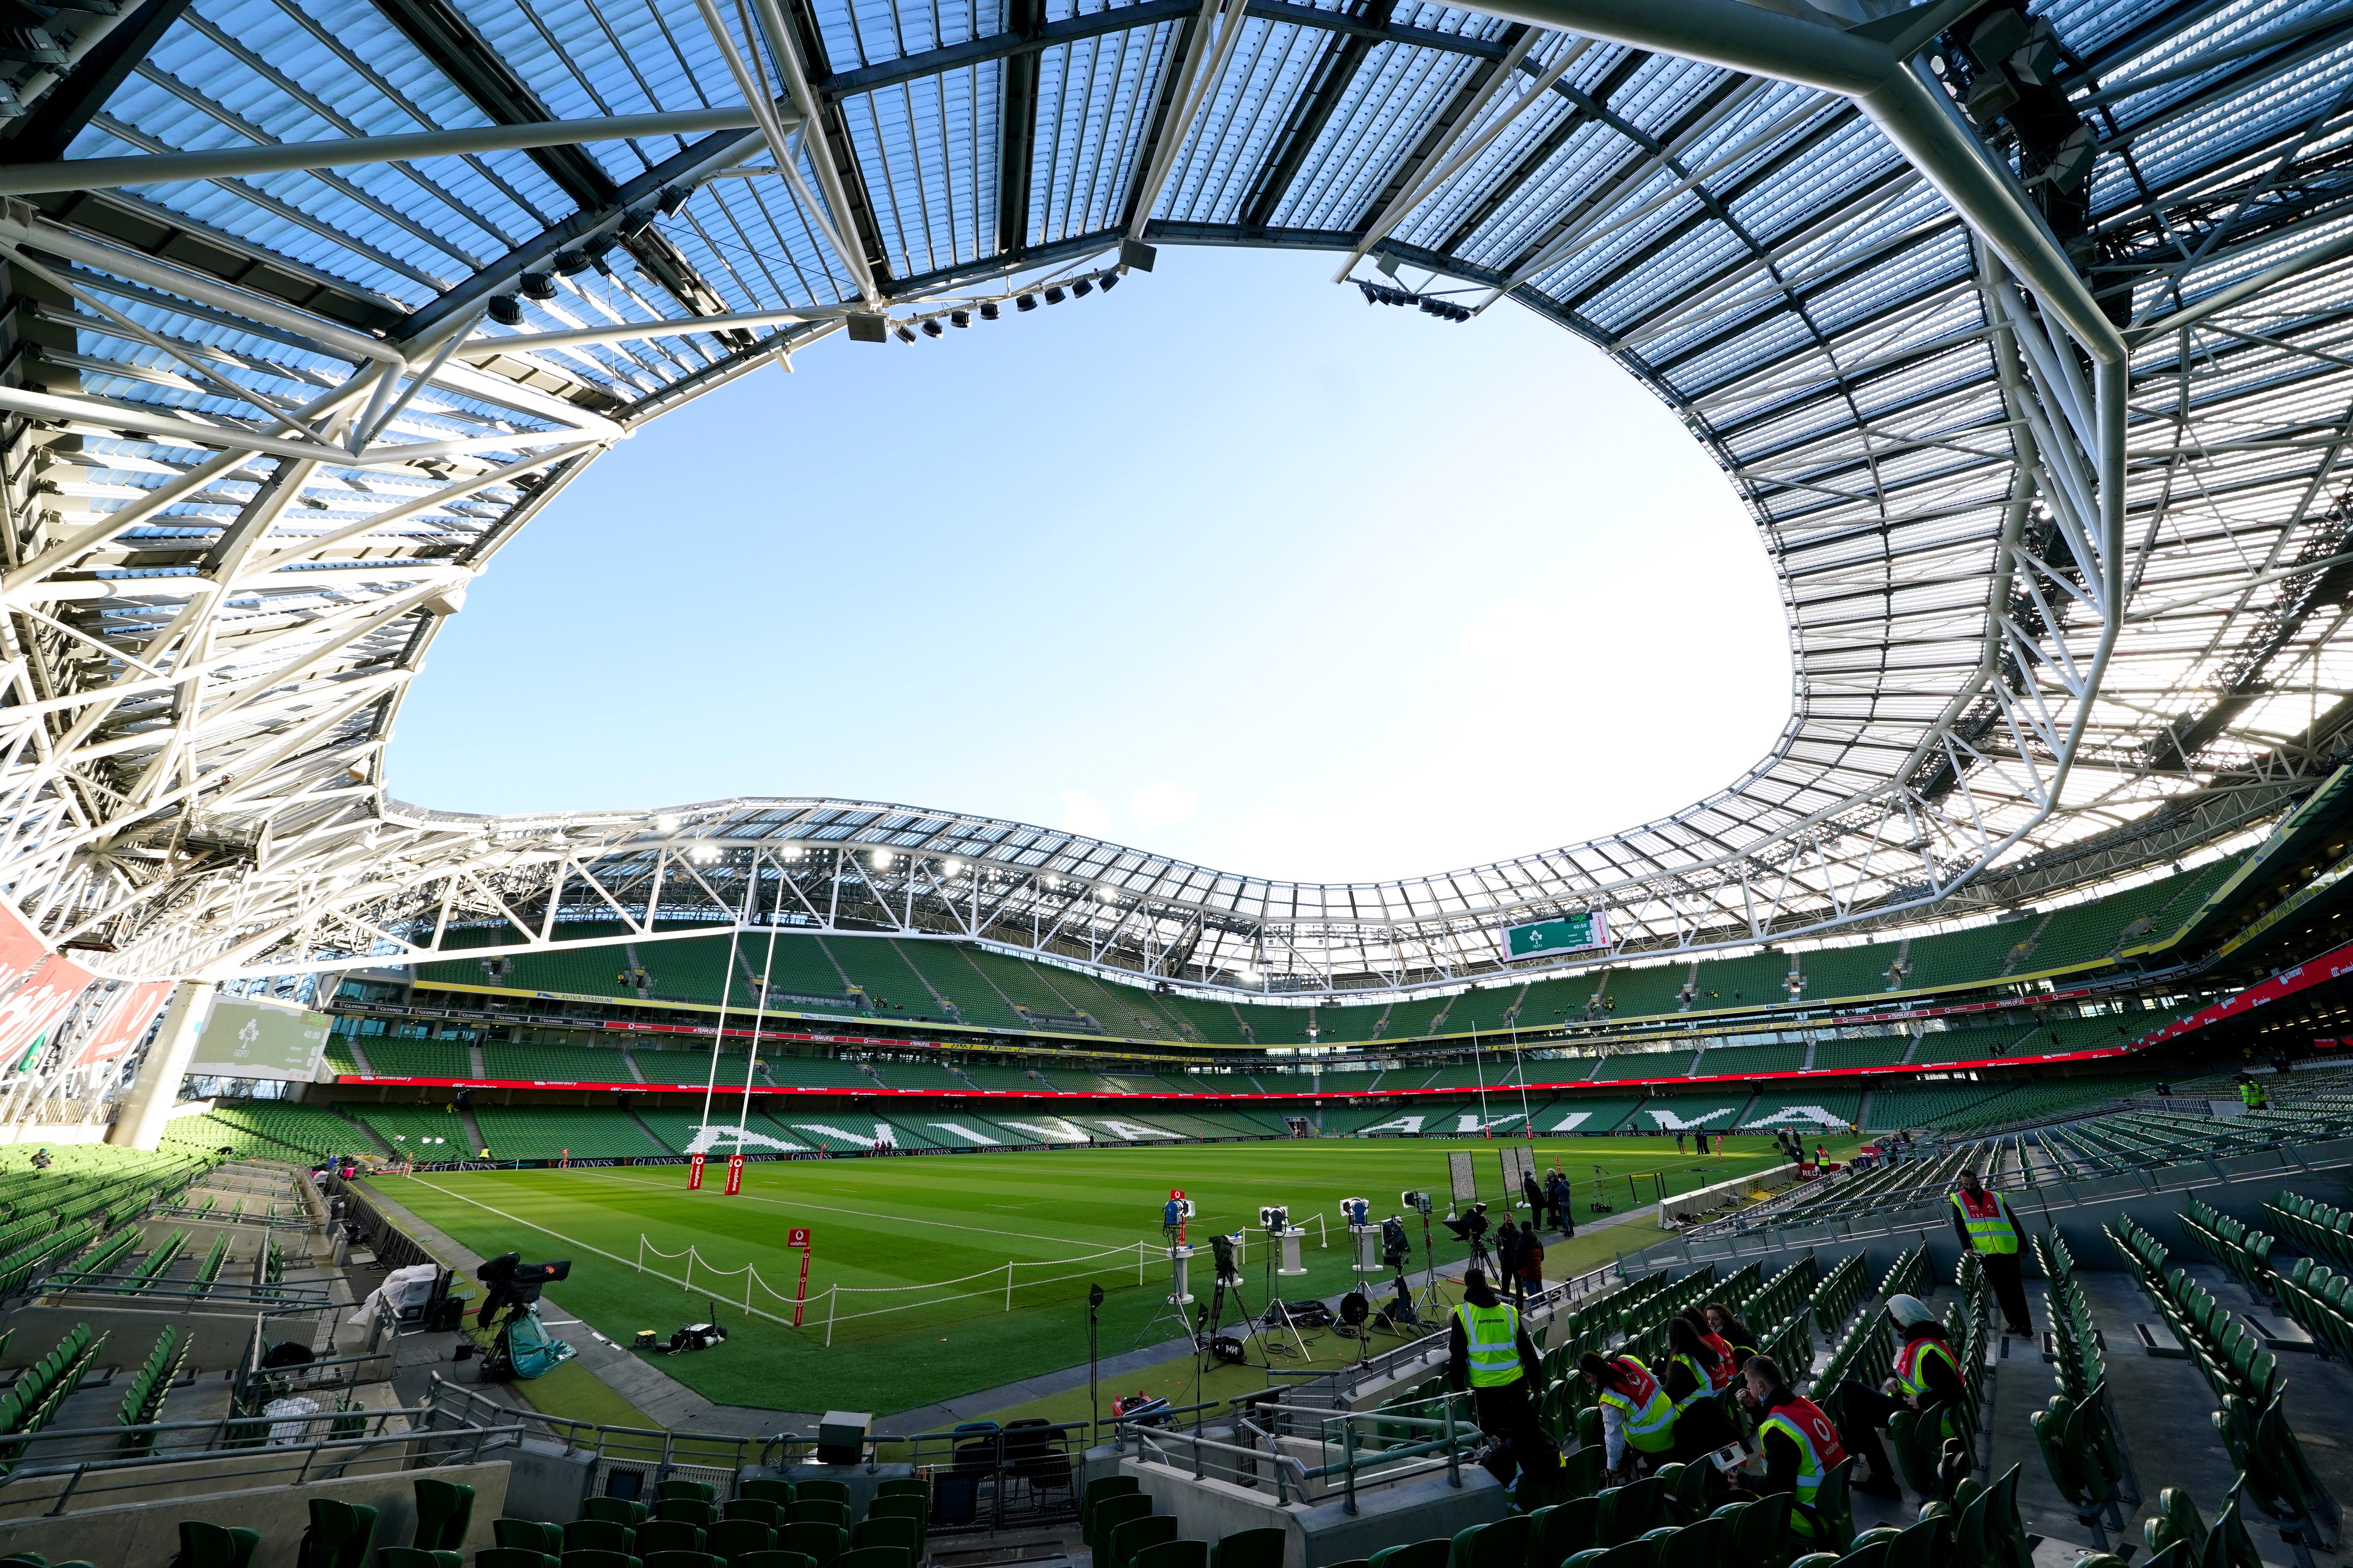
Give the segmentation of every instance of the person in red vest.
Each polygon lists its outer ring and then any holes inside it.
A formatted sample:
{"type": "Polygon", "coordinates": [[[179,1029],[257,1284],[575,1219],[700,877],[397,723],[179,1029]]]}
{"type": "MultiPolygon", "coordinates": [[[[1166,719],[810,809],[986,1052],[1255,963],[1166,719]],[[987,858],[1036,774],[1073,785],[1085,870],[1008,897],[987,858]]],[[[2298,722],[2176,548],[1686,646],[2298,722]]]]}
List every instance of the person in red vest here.
{"type": "Polygon", "coordinates": [[[1968,1391],[1947,1331],[1926,1304],[1906,1293],[1889,1297],[1883,1310],[1899,1341],[1890,1376],[1875,1390],[1849,1378],[1829,1394],[1842,1424],[1847,1446],[1869,1468],[1870,1475],[1852,1481],[1853,1490],[1891,1500],[1902,1497],[1896,1472],[1891,1465],[1878,1434],[1896,1411],[1909,1409],[1930,1414],[1963,1406],[1968,1391]]]}
{"type": "Polygon", "coordinates": [[[2031,1318],[2022,1283],[2020,1256],[2023,1242],[2023,1227],[2005,1199],[1983,1187],[1975,1171],[1963,1172],[1957,1190],[1951,1197],[1954,1228],[1964,1247],[1977,1253],[2006,1320],[2006,1333],[2022,1338],[2031,1338],[2031,1318]]]}
{"type": "MultiPolygon", "coordinates": [[[[1766,1478],[1751,1485],[1760,1494],[1792,1493],[1797,1503],[1811,1508],[1827,1473],[1848,1457],[1836,1425],[1816,1405],[1789,1389],[1778,1365],[1769,1357],[1753,1356],[1744,1369],[1745,1386],[1737,1397],[1757,1417],[1757,1429],[1767,1468],[1766,1478]]],[[[1793,1511],[1790,1521],[1792,1533],[1812,1537],[1816,1527],[1804,1514],[1793,1511]]]]}

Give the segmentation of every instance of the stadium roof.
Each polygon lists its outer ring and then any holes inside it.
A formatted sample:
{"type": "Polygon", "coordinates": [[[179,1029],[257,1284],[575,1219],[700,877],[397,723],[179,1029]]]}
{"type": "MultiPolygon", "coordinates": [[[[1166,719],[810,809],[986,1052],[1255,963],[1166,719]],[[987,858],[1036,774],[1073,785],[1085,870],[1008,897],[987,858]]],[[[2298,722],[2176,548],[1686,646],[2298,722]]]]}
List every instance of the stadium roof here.
{"type": "Polygon", "coordinates": [[[1458,979],[1494,969],[1500,923],[1600,907],[1633,949],[1708,946],[1989,907],[2176,856],[2271,816],[2335,761],[2347,723],[2348,326],[2347,163],[2353,15],[2317,2],[1754,6],[1738,0],[1518,0],[1477,11],[1395,0],[111,0],[54,14],[0,63],[6,633],[0,884],[51,939],[107,945],[96,966],[119,975],[281,973],[431,948],[452,930],[538,946],[565,920],[745,916],[963,934],[1180,980],[1295,988],[1458,979]],[[880,804],[751,798],[661,814],[491,819],[416,810],[386,795],[382,751],[437,629],[513,531],[639,424],[832,332],[860,340],[1055,283],[1105,282],[1169,243],[1302,247],[1409,302],[1531,310],[1592,341],[1677,412],[1739,489],[1780,580],[1799,674],[1797,706],[1772,752],[1715,795],[1616,836],[1441,875],[1345,887],[1271,883],[1035,827],[880,804]]]}

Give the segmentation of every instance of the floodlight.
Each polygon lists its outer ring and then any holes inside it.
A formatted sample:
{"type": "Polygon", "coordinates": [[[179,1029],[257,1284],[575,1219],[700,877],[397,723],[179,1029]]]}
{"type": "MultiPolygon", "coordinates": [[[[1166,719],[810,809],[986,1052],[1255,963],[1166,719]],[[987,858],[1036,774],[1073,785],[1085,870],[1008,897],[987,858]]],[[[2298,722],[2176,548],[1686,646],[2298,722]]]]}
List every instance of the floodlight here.
{"type": "Polygon", "coordinates": [[[1400,1192],[1400,1203],[1403,1207],[1425,1215],[1431,1214],[1434,1205],[1431,1194],[1425,1191],[1409,1189],[1400,1192]]]}
{"type": "Polygon", "coordinates": [[[526,271],[522,274],[522,290],[524,296],[535,300],[551,300],[556,298],[557,290],[552,275],[545,271],[526,271]]]}
{"type": "Polygon", "coordinates": [[[1361,1197],[1351,1197],[1341,1200],[1338,1205],[1339,1211],[1345,1222],[1353,1226],[1360,1226],[1367,1223],[1369,1213],[1369,1201],[1361,1197]]]}
{"type": "Polygon", "coordinates": [[[1100,286],[1104,292],[1108,293],[1120,281],[1120,274],[1113,273],[1104,275],[1100,280],[1100,286]]]}
{"type": "Polygon", "coordinates": [[[663,814],[657,816],[654,825],[658,832],[665,834],[676,833],[681,825],[681,818],[673,814],[663,814]]]}
{"type": "Polygon", "coordinates": [[[936,318],[923,321],[920,329],[923,335],[935,339],[944,335],[944,329],[936,318]]]}
{"type": "Polygon", "coordinates": [[[674,184],[663,188],[657,200],[658,210],[665,216],[674,216],[685,204],[691,194],[691,188],[674,184]]]}
{"type": "Polygon", "coordinates": [[[944,862],[944,874],[951,877],[958,876],[962,870],[962,867],[958,861],[952,859],[944,862]]]}
{"type": "Polygon", "coordinates": [[[894,335],[904,342],[912,343],[916,341],[915,331],[902,322],[894,328],[894,335]]]}
{"type": "Polygon", "coordinates": [[[979,312],[982,320],[992,321],[998,320],[1000,316],[1000,307],[996,301],[986,301],[980,307],[979,312]]]}
{"type": "Polygon", "coordinates": [[[1083,298],[1092,291],[1093,286],[1091,280],[1082,278],[1072,285],[1071,292],[1075,297],[1083,298]]]}
{"type": "Polygon", "coordinates": [[[962,310],[957,310],[951,312],[949,318],[952,325],[959,329],[968,328],[972,322],[971,312],[962,310]]]}
{"type": "Polygon", "coordinates": [[[1027,312],[1034,310],[1039,304],[1034,294],[1024,293],[1017,297],[1015,303],[1018,311],[1027,312]]]}
{"type": "Polygon", "coordinates": [[[558,252],[554,260],[554,268],[559,275],[573,276],[589,268],[592,260],[586,249],[565,249],[558,252]]]}
{"type": "Polygon", "coordinates": [[[875,849],[871,858],[872,865],[878,869],[887,869],[892,863],[893,858],[892,852],[887,849],[875,849]]]}
{"type": "Polygon", "coordinates": [[[501,325],[512,327],[522,324],[522,313],[518,300],[512,295],[494,296],[489,302],[488,312],[492,320],[501,325]]]}
{"type": "Polygon", "coordinates": [[[1264,1205],[1259,1211],[1259,1217],[1261,1227],[1271,1232],[1279,1232],[1288,1227],[1290,1220],[1286,1205],[1264,1205]]]}
{"type": "Polygon", "coordinates": [[[1062,302],[1066,296],[1063,290],[1059,287],[1049,287],[1044,292],[1045,302],[1050,305],[1062,302]]]}

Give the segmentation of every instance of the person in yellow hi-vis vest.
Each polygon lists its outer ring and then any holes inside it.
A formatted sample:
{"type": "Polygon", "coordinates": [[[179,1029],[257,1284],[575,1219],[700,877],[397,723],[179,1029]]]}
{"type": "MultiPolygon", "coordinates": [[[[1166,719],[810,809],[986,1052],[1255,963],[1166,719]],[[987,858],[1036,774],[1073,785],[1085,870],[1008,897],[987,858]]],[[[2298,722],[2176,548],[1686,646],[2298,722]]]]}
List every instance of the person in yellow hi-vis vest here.
{"type": "Polygon", "coordinates": [[[1518,1308],[1499,1299],[1481,1269],[1472,1268],[1463,1277],[1463,1300],[1452,1311],[1450,1326],[1449,1387],[1472,1393],[1476,1423],[1493,1445],[1479,1461],[1507,1488],[1524,1466],[1532,1474],[1550,1474],[1559,1464],[1558,1451],[1542,1427],[1533,1397],[1543,1382],[1542,1363],[1518,1308]]]}
{"type": "Polygon", "coordinates": [[[1975,1172],[1965,1172],[1952,1198],[1954,1228],[1963,1246],[1978,1254],[2006,1320],[2006,1333],[2024,1338],[2031,1337],[2031,1319],[2022,1284],[2020,1255],[2024,1242],[2023,1228],[2005,1198],[1984,1188],[1975,1172]]]}

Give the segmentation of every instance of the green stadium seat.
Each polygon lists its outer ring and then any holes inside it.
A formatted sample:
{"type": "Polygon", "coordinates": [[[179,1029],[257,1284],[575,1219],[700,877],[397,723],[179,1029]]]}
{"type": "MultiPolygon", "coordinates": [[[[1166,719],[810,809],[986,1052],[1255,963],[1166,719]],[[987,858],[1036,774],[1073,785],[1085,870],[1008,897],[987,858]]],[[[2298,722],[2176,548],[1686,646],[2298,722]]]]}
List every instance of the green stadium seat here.
{"type": "Polygon", "coordinates": [[[649,1517],[650,1510],[647,1504],[631,1500],[611,1497],[593,1497],[584,1500],[582,1519],[614,1522],[630,1531],[649,1517]]]}
{"type": "Polygon", "coordinates": [[[1435,1538],[1416,1542],[1387,1548],[1374,1553],[1368,1561],[1372,1568],[1447,1568],[1451,1550],[1451,1541],[1448,1538],[1435,1538]]]}
{"type": "Polygon", "coordinates": [[[1529,1531],[1528,1515],[1517,1514],[1457,1532],[1450,1546],[1450,1568],[1518,1568],[1525,1556],[1529,1531]]]}
{"type": "Polygon", "coordinates": [[[493,1521],[493,1534],[497,1546],[560,1556],[565,1547],[562,1526],[538,1521],[502,1517],[493,1521]]]}
{"type": "Polygon", "coordinates": [[[477,1552],[474,1568],[562,1568],[560,1556],[516,1547],[494,1547],[477,1552]]]}
{"type": "Polygon", "coordinates": [[[848,1550],[848,1531],[839,1526],[817,1521],[794,1521],[784,1526],[779,1538],[782,1549],[804,1554],[814,1560],[818,1568],[826,1568],[848,1550]]]}
{"type": "MultiPolygon", "coordinates": [[[[922,1477],[884,1479],[878,1485],[877,1497],[897,1497],[909,1496],[927,1500],[930,1494],[930,1484],[922,1477]]],[[[1109,1479],[1126,1479],[1133,1482],[1133,1478],[1104,1478],[1109,1479]]],[[[1091,1492],[1095,1483],[1090,1483],[1091,1492]]]]}
{"type": "Polygon", "coordinates": [[[645,1568],[640,1559],[626,1552],[591,1549],[566,1550],[561,1560],[561,1568],[645,1568]]]}
{"type": "Polygon", "coordinates": [[[713,1524],[706,1533],[704,1549],[732,1564],[741,1557],[775,1550],[776,1532],[774,1527],[756,1520],[731,1519],[713,1524]]]}
{"type": "Polygon", "coordinates": [[[461,1546],[469,1531],[475,1496],[474,1488],[433,1478],[418,1478],[414,1483],[417,1524],[412,1545],[429,1551],[456,1550],[461,1546]]]}
{"type": "MultiPolygon", "coordinates": [[[[1208,1542],[1188,1540],[1175,1540],[1145,1547],[1131,1561],[1130,1568],[1210,1568],[1210,1547],[1208,1542]]],[[[1335,1568],[1348,1568],[1345,1563],[1335,1568]]]]}
{"type": "Polygon", "coordinates": [[[728,1502],[722,1509],[723,1521],[748,1520],[765,1525],[772,1529],[780,1527],[786,1521],[787,1504],[754,1496],[745,1496],[728,1502]]]}
{"type": "Polygon", "coordinates": [[[1282,1568],[1286,1531],[1276,1528],[1260,1528],[1230,1533],[1219,1538],[1211,1555],[1212,1568],[1282,1568]]]}
{"type": "Polygon", "coordinates": [[[850,1489],[848,1483],[838,1479],[820,1478],[796,1482],[797,1499],[810,1499],[835,1501],[848,1508],[852,1500],[850,1489]]]}
{"type": "MultiPolygon", "coordinates": [[[[206,1521],[187,1521],[179,1522],[180,1552],[176,1560],[179,1568],[248,1568],[260,1542],[259,1531],[243,1527],[223,1527],[206,1521]]],[[[302,1544],[308,1548],[308,1536],[302,1544]]]]}
{"type": "Polygon", "coordinates": [[[792,1481],[773,1478],[756,1478],[741,1482],[739,1492],[744,1499],[767,1501],[787,1509],[796,1499],[796,1489],[792,1481]]]}
{"type": "Polygon", "coordinates": [[[1107,1552],[1111,1533],[1128,1521],[1150,1516],[1154,1511],[1154,1500],[1137,1491],[1111,1494],[1096,1500],[1087,1511],[1082,1533],[1091,1552],[1107,1552]]]}
{"type": "Polygon", "coordinates": [[[694,1551],[671,1551],[659,1553],[646,1559],[645,1568],[726,1568],[720,1559],[705,1552],[694,1551]]]}
{"type": "Polygon", "coordinates": [[[1145,1547],[1176,1540],[1178,1535],[1176,1521],[1173,1516],[1151,1515],[1127,1521],[1111,1531],[1107,1549],[1098,1555],[1100,1568],[1126,1568],[1133,1558],[1145,1547]]]}
{"type": "Polygon", "coordinates": [[[896,1546],[907,1552],[911,1562],[919,1562],[923,1555],[924,1531],[921,1521],[904,1518],[871,1516],[852,1528],[849,1544],[854,1552],[871,1546],[896,1546]]]}
{"type": "Polygon", "coordinates": [[[363,1568],[368,1562],[377,1521],[377,1510],[371,1506],[349,1504],[335,1499],[310,1499],[308,1506],[309,1523],[298,1549],[298,1568],[363,1568]]]}
{"type": "Polygon", "coordinates": [[[608,1519],[586,1519],[566,1523],[563,1528],[563,1540],[565,1554],[578,1551],[597,1551],[629,1556],[636,1556],[634,1528],[608,1519]]]}
{"type": "Polygon", "coordinates": [[[376,1568],[464,1568],[460,1553],[409,1547],[383,1547],[376,1553],[376,1568]]]}
{"type": "Polygon", "coordinates": [[[635,1555],[649,1559],[657,1553],[671,1552],[700,1552],[705,1550],[705,1531],[701,1525],[685,1520],[655,1518],[637,1527],[633,1539],[635,1555]]]}
{"type": "Polygon", "coordinates": [[[783,1550],[772,1550],[749,1554],[735,1561],[732,1568],[816,1568],[814,1562],[804,1553],[783,1550]]]}
{"type": "Polygon", "coordinates": [[[877,1546],[847,1552],[835,1560],[835,1568],[913,1568],[913,1559],[904,1548],[877,1546]]]}
{"type": "Polygon", "coordinates": [[[711,1503],[716,1501],[716,1489],[714,1484],[679,1478],[670,1478],[657,1482],[656,1498],[660,1500],[681,1500],[711,1503]]]}
{"type": "Polygon", "coordinates": [[[787,1511],[788,1522],[812,1521],[829,1524],[847,1529],[852,1521],[849,1503],[804,1495],[797,1498],[787,1511]]]}

